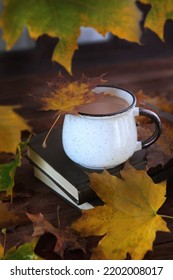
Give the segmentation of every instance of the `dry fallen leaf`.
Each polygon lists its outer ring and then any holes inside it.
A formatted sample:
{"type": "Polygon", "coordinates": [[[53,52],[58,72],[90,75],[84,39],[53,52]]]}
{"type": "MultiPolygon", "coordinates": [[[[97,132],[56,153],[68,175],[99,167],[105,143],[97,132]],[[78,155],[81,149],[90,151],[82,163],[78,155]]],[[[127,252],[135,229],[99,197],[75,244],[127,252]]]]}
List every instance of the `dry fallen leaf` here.
{"type": "Polygon", "coordinates": [[[164,36],[163,34],[164,26],[166,19],[173,19],[173,2],[171,1],[159,0],[142,0],[141,2],[145,4],[150,4],[151,6],[151,8],[148,13],[145,22],[145,27],[146,27],[152,30],[153,30],[162,40],[164,36]]]}
{"type": "Polygon", "coordinates": [[[104,93],[97,94],[91,91],[99,84],[106,82],[103,78],[104,74],[97,78],[88,78],[83,75],[80,80],[74,81],[70,81],[60,74],[59,74],[55,80],[51,83],[49,83],[49,90],[46,96],[40,98],[41,103],[43,103],[41,110],[52,110],[56,112],[57,116],[46,136],[43,143],[44,149],[47,145],[46,142],[49,135],[61,115],[69,113],[72,114],[78,114],[83,105],[89,104],[98,101],[104,97],[104,93]]]}
{"type": "Polygon", "coordinates": [[[69,228],[57,228],[50,224],[44,217],[41,213],[36,215],[32,214],[26,213],[28,217],[33,223],[34,230],[33,235],[34,236],[40,236],[44,234],[46,232],[48,232],[52,234],[56,237],[56,244],[54,250],[54,252],[58,254],[61,258],[63,258],[65,250],[70,250],[81,249],[84,253],[85,251],[85,244],[84,242],[74,231],[69,228]]]}
{"type": "Polygon", "coordinates": [[[165,183],[154,184],[145,171],[138,171],[131,167],[121,172],[122,179],[111,175],[106,171],[100,174],[96,173],[89,174],[91,185],[93,189],[105,204],[90,210],[83,212],[82,217],[73,224],[73,229],[77,230],[81,235],[82,237],[91,236],[103,236],[97,247],[93,251],[92,259],[125,259],[128,253],[132,259],[142,259],[148,250],[152,250],[157,231],[162,231],[169,232],[165,222],[160,215],[157,214],[158,209],[161,207],[165,200],[166,188],[165,183]]]}
{"type": "Polygon", "coordinates": [[[158,113],[159,113],[158,110],[159,109],[165,112],[172,113],[173,113],[173,102],[170,102],[165,96],[161,96],[158,94],[154,96],[147,95],[141,90],[135,94],[137,99],[137,105],[140,106],[144,106],[146,108],[156,111],[158,113]]]}
{"type": "MultiPolygon", "coordinates": [[[[162,169],[173,157],[173,116],[171,122],[171,115],[173,112],[173,103],[165,97],[158,94],[154,96],[146,95],[141,90],[136,93],[137,101],[137,105],[151,110],[156,112],[159,116],[161,120],[162,126],[162,132],[158,140],[153,144],[147,148],[147,162],[146,167],[147,169],[154,168],[160,166],[162,169]],[[169,113],[169,120],[166,113],[169,113]]],[[[153,134],[154,128],[151,122],[148,118],[139,116],[137,119],[138,125],[139,123],[138,129],[138,133],[140,140],[146,139],[153,134]]]]}
{"type": "Polygon", "coordinates": [[[26,130],[31,131],[31,129],[25,120],[16,113],[14,112],[15,106],[0,106],[0,113],[1,117],[0,128],[0,140],[1,138],[0,145],[0,152],[12,153],[15,154],[16,152],[16,148],[21,141],[21,131],[22,131],[26,130]]]}
{"type": "MultiPolygon", "coordinates": [[[[147,155],[146,153],[147,161],[146,168],[148,169],[158,167],[156,166],[161,165],[163,168],[173,157],[173,123],[162,119],[162,132],[160,137],[159,138],[154,144],[147,148],[147,155]]],[[[139,137],[142,139],[145,139],[153,133],[153,130],[150,124],[146,125],[142,124],[143,125],[139,125],[138,130],[139,137]]]]}
{"type": "Polygon", "coordinates": [[[7,228],[12,226],[15,225],[19,224],[21,220],[20,218],[15,212],[12,208],[13,208],[12,204],[10,203],[6,203],[0,202],[0,227],[3,228],[7,228]]]}
{"type": "Polygon", "coordinates": [[[49,91],[45,97],[41,97],[41,101],[44,105],[42,106],[41,110],[49,110],[58,111],[59,116],[60,115],[68,113],[74,114],[78,114],[80,108],[85,104],[89,104],[101,99],[103,96],[103,94],[98,94],[91,92],[98,84],[102,84],[107,81],[103,80],[103,75],[97,78],[88,78],[84,76],[79,80],[73,81],[72,82],[68,80],[60,74],[59,74],[54,82],[49,83],[49,91]]]}

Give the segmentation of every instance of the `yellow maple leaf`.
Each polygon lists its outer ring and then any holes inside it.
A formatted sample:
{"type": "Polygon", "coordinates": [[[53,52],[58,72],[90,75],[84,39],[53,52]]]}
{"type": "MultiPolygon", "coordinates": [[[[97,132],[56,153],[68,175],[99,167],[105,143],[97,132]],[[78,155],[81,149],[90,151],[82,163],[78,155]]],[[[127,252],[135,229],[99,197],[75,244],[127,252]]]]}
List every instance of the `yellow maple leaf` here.
{"type": "Polygon", "coordinates": [[[15,154],[16,153],[16,149],[18,145],[21,141],[21,131],[26,130],[31,131],[31,129],[24,119],[14,112],[15,106],[0,106],[0,113],[1,117],[0,128],[0,140],[1,138],[0,145],[0,151],[3,152],[11,153],[15,154]]]}
{"type": "Polygon", "coordinates": [[[45,33],[53,37],[57,37],[61,40],[56,44],[53,56],[53,60],[57,60],[61,64],[71,73],[71,62],[74,52],[78,48],[77,41],[80,34],[80,28],[81,26],[94,28],[104,36],[108,31],[118,36],[131,41],[139,41],[141,32],[139,23],[142,17],[142,13],[137,7],[135,0],[110,0],[105,3],[105,1],[77,0],[36,0],[22,0],[18,1],[14,0],[3,0],[4,8],[0,20],[0,25],[4,31],[3,36],[7,44],[8,49],[12,47],[18,39],[22,32],[24,25],[28,28],[31,37],[36,38],[45,33]]]}
{"type": "Polygon", "coordinates": [[[173,19],[173,4],[172,0],[149,0],[142,0],[143,3],[147,4],[151,4],[151,8],[146,18],[145,23],[145,27],[149,28],[155,32],[162,40],[163,38],[163,34],[164,26],[166,19],[173,19]]]}
{"type": "Polygon", "coordinates": [[[121,179],[112,175],[111,176],[107,170],[100,174],[94,173],[89,175],[92,187],[105,204],[84,212],[81,218],[72,225],[74,229],[80,232],[82,236],[103,236],[98,245],[93,251],[92,259],[125,259],[128,252],[132,259],[142,259],[148,250],[152,250],[153,243],[155,239],[157,231],[162,231],[169,232],[165,222],[157,213],[158,210],[165,201],[166,188],[165,183],[154,184],[152,180],[145,171],[138,171],[131,167],[121,172],[121,179]]]}
{"type": "Polygon", "coordinates": [[[49,83],[49,90],[46,96],[41,97],[40,100],[42,104],[41,110],[47,110],[45,111],[52,110],[58,112],[58,115],[46,136],[43,143],[43,147],[47,146],[46,142],[49,135],[61,115],[70,113],[71,114],[78,114],[82,106],[93,103],[98,101],[104,97],[104,93],[97,94],[91,91],[98,85],[100,85],[106,82],[106,80],[103,80],[104,73],[100,77],[90,78],[86,77],[83,75],[80,80],[72,81],[68,80],[60,73],[53,82],[49,83]]]}
{"type": "Polygon", "coordinates": [[[91,91],[99,84],[102,84],[107,81],[102,79],[103,75],[97,78],[88,78],[84,76],[79,80],[73,81],[72,82],[68,80],[60,74],[59,74],[54,82],[49,84],[50,89],[47,96],[41,98],[41,102],[44,104],[41,109],[46,111],[49,110],[58,111],[58,115],[69,113],[74,114],[78,114],[79,109],[84,105],[89,104],[101,99],[105,95],[101,94],[97,94],[91,91]]]}

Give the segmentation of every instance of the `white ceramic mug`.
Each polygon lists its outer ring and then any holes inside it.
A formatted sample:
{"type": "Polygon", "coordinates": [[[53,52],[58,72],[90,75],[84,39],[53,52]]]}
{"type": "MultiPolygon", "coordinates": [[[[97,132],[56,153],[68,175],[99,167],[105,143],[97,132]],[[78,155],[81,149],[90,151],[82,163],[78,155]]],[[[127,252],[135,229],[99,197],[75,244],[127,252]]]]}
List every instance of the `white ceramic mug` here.
{"type": "Polygon", "coordinates": [[[91,115],[79,113],[78,115],[66,114],[63,125],[62,140],[64,150],[68,157],[73,161],[84,167],[92,169],[106,169],[114,167],[126,161],[132,156],[134,152],[147,147],[154,143],[160,135],[161,131],[161,123],[159,117],[153,112],[149,110],[136,107],[136,98],[132,93],[124,89],[105,85],[107,86],[97,86],[93,91],[99,94],[101,92],[114,94],[114,95],[122,98],[127,101],[128,107],[121,111],[120,112],[107,115],[91,115]],[[137,129],[135,119],[137,115],[143,115],[149,117],[155,124],[155,131],[152,136],[143,141],[137,141],[137,129]]]}

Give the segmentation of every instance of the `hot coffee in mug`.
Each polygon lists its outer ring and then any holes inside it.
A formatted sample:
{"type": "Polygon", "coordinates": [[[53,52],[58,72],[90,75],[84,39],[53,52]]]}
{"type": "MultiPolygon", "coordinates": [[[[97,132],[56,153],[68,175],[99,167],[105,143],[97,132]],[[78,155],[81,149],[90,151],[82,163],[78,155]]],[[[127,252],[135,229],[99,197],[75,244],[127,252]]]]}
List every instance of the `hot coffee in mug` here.
{"type": "Polygon", "coordinates": [[[80,113],[90,115],[88,114],[96,115],[111,114],[119,112],[123,110],[128,107],[128,102],[120,97],[116,96],[112,96],[110,92],[110,95],[105,95],[101,101],[98,101],[94,103],[88,104],[82,107],[80,111],[80,113]]]}
{"type": "Polygon", "coordinates": [[[157,115],[152,111],[145,109],[136,107],[136,98],[132,93],[126,90],[112,86],[97,86],[93,91],[97,94],[105,92],[105,96],[97,102],[83,106],[78,115],[67,114],[64,119],[62,137],[63,147],[65,152],[70,159],[84,167],[92,169],[106,169],[114,167],[126,161],[132,156],[134,152],[147,147],[154,143],[158,138],[161,132],[161,122],[157,115]],[[138,141],[135,117],[139,115],[144,115],[151,119],[155,124],[155,130],[152,136],[143,141],[138,141]]]}

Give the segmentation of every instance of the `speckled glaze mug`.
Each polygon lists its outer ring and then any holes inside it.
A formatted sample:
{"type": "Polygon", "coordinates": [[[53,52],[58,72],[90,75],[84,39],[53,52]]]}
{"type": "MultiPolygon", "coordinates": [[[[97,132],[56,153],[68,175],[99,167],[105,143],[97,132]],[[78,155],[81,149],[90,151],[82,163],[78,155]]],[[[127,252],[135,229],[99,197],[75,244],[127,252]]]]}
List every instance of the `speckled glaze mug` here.
{"type": "Polygon", "coordinates": [[[147,147],[154,143],[160,135],[161,131],[161,123],[159,117],[152,111],[145,109],[136,107],[136,98],[132,93],[124,89],[105,85],[107,86],[97,86],[93,91],[99,94],[100,92],[110,93],[125,100],[129,105],[121,111],[109,114],[89,114],[80,113],[76,115],[67,114],[64,119],[62,135],[62,140],[64,151],[71,160],[84,167],[91,169],[108,169],[119,165],[127,160],[132,156],[134,152],[147,147]],[[154,122],[155,126],[155,130],[152,136],[143,141],[137,141],[137,129],[135,119],[138,115],[146,116],[154,122]]]}

